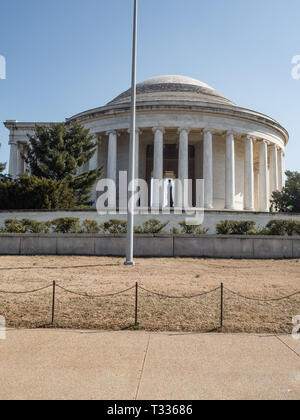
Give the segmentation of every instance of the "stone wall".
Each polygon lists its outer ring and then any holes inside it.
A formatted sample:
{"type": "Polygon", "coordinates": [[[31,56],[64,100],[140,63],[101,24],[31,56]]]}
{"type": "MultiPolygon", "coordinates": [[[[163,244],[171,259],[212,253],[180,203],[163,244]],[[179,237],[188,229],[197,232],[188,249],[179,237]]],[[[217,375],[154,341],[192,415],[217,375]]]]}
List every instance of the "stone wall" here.
{"type": "MultiPolygon", "coordinates": [[[[226,236],[206,235],[200,236],[174,235],[137,235],[135,239],[135,257],[198,257],[221,258],[254,259],[269,259],[300,258],[300,237],[264,237],[242,236],[226,236]]],[[[39,235],[1,234],[0,239],[0,255],[66,255],[99,256],[111,256],[124,257],[125,253],[126,237],[122,235],[116,236],[94,235],[39,235]]]]}

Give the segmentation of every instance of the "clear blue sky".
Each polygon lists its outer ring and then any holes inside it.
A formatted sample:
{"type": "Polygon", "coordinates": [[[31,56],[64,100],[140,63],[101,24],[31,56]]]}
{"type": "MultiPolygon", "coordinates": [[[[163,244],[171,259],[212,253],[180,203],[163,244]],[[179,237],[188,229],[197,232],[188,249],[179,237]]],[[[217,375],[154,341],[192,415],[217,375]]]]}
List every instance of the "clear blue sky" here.
{"type": "MultiPolygon", "coordinates": [[[[140,6],[139,33],[138,75],[140,81],[156,75],[177,74],[193,77],[207,83],[241,106],[254,109],[272,116],[288,129],[291,137],[287,151],[286,168],[300,171],[300,82],[291,78],[292,57],[300,54],[300,0],[139,0],[140,6]]],[[[22,121],[62,121],[67,117],[84,110],[103,105],[130,86],[132,28],[131,30],[133,0],[1,0],[0,53],[7,59],[7,80],[0,80],[0,121],[15,119],[22,121]]],[[[0,161],[8,161],[8,131],[1,126],[0,131],[1,152],[0,161]]]]}

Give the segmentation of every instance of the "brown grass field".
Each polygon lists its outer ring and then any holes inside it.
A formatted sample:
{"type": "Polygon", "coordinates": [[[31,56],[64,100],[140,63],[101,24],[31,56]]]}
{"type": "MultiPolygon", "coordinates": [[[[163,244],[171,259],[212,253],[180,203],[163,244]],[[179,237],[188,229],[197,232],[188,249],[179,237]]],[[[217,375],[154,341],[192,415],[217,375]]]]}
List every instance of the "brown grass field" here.
{"type": "MultiPolygon", "coordinates": [[[[49,285],[55,280],[59,285],[76,292],[92,295],[99,295],[117,292],[132,286],[137,282],[144,288],[163,294],[179,296],[188,296],[215,289],[223,282],[225,287],[246,296],[264,299],[281,297],[300,291],[300,260],[269,261],[255,260],[173,259],[136,259],[136,268],[123,267],[123,259],[117,258],[36,256],[38,257],[0,257],[0,315],[5,315],[8,327],[21,328],[39,328],[51,326],[52,288],[33,294],[4,294],[3,291],[15,292],[35,289],[49,285]]],[[[204,332],[216,330],[220,325],[220,289],[208,295],[191,299],[174,299],[162,297],[140,290],[139,295],[139,328],[154,331],[179,331],[204,332]]],[[[83,297],[67,293],[57,287],[56,300],[55,327],[83,329],[107,329],[116,330],[134,327],[135,290],[133,289],[119,296],[100,298],[83,297]]],[[[292,318],[300,313],[300,294],[289,299],[267,303],[247,300],[225,291],[224,302],[224,332],[271,333],[290,333],[292,329],[292,318]]]]}

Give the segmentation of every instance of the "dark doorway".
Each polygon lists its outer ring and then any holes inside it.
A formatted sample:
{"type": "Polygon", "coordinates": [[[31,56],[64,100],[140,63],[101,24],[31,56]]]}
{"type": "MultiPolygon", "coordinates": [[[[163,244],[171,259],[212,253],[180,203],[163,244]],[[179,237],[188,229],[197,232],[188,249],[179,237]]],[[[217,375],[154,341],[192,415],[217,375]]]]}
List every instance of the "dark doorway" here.
{"type": "MultiPolygon", "coordinates": [[[[177,179],[178,177],[178,145],[174,144],[165,144],[164,147],[163,168],[164,174],[164,178],[168,178],[177,179]]],[[[146,181],[148,185],[149,189],[149,198],[151,194],[150,187],[151,189],[151,181],[153,174],[154,145],[147,145],[146,166],[146,181]]],[[[193,179],[193,204],[195,207],[195,148],[193,145],[189,145],[189,179],[193,179]]]]}

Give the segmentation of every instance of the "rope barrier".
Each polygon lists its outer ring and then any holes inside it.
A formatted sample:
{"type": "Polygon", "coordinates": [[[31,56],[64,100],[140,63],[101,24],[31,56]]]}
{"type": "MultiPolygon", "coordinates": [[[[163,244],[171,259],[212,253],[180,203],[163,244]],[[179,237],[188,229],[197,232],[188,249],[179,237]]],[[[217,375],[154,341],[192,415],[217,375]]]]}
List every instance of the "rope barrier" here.
{"type": "Polygon", "coordinates": [[[114,293],[112,293],[104,295],[91,295],[75,292],[65,288],[57,284],[56,286],[62,290],[66,292],[71,294],[76,295],[83,297],[90,298],[100,298],[111,297],[123,294],[135,288],[135,286],[133,286],[127,289],[114,293]]]}
{"type": "Polygon", "coordinates": [[[283,300],[288,299],[297,295],[300,294],[300,291],[297,292],[287,296],[279,298],[267,299],[254,298],[245,296],[242,295],[227,288],[225,288],[225,290],[234,295],[247,300],[262,302],[270,302],[279,301],[283,300]]]}
{"type": "Polygon", "coordinates": [[[220,290],[220,287],[217,287],[217,288],[207,292],[203,292],[203,293],[191,296],[174,296],[162,294],[157,292],[151,291],[141,286],[139,286],[140,289],[149,293],[152,294],[162,297],[173,299],[191,299],[204,296],[210,294],[214,293],[215,291],[220,290]]]}
{"type": "Polygon", "coordinates": [[[300,294],[300,291],[290,294],[290,295],[277,298],[269,298],[264,299],[253,297],[245,296],[228,288],[224,287],[223,283],[214,289],[204,292],[189,296],[180,296],[170,295],[150,290],[138,284],[138,282],[133,286],[117,292],[100,295],[90,295],[87,293],[83,293],[68,289],[53,281],[52,284],[32,290],[22,291],[6,291],[0,290],[0,294],[17,295],[33,294],[50,288],[53,290],[52,297],[52,301],[51,324],[53,328],[55,325],[55,303],[59,301],[56,296],[56,287],[69,294],[91,299],[97,299],[118,296],[135,289],[135,326],[139,326],[139,289],[151,295],[154,295],[162,298],[179,300],[180,299],[184,299],[189,300],[206,296],[218,291],[220,291],[220,327],[222,330],[224,323],[224,305],[225,291],[233,295],[246,300],[266,303],[269,302],[277,302],[294,297],[300,294]]]}
{"type": "Polygon", "coordinates": [[[10,292],[8,291],[4,291],[0,290],[0,294],[26,294],[35,293],[52,287],[52,284],[38,289],[27,291],[20,291],[18,292],[14,291],[10,292]]]}
{"type": "MultiPolygon", "coordinates": [[[[145,288],[139,285],[139,289],[151,294],[166,298],[173,299],[192,299],[208,295],[220,290],[220,287],[218,287],[209,291],[190,296],[179,296],[169,295],[153,291],[145,288]]],[[[129,288],[115,293],[111,293],[102,295],[90,295],[86,293],[82,293],[67,289],[57,283],[56,286],[67,293],[83,297],[90,298],[102,298],[115,296],[120,295],[134,289],[137,286],[133,286],[129,288]]],[[[230,293],[243,299],[260,302],[272,302],[279,301],[291,298],[300,294],[300,291],[294,293],[289,295],[278,298],[265,299],[246,296],[243,295],[228,288],[224,287],[224,291],[225,290],[230,293]]],[[[47,289],[52,287],[52,284],[37,289],[26,291],[8,291],[0,290],[0,294],[25,294],[36,293],[47,289]]]]}

